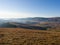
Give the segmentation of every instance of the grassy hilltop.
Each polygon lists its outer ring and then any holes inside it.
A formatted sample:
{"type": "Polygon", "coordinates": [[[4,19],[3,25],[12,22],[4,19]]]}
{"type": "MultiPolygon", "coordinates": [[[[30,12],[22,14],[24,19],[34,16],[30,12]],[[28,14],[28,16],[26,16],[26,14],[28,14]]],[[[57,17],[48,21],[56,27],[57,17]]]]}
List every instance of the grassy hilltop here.
{"type": "Polygon", "coordinates": [[[17,28],[0,28],[0,45],[60,45],[60,32],[52,31],[38,30],[29,29],[17,28]]]}

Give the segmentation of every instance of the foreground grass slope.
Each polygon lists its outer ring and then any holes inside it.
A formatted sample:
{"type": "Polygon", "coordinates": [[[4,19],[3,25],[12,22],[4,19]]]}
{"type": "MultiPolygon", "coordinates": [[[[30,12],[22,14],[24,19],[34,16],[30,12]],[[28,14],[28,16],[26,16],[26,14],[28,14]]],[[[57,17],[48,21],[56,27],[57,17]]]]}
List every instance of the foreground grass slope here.
{"type": "Polygon", "coordinates": [[[60,32],[52,31],[36,30],[26,29],[19,28],[0,28],[0,45],[60,45],[60,32]]]}

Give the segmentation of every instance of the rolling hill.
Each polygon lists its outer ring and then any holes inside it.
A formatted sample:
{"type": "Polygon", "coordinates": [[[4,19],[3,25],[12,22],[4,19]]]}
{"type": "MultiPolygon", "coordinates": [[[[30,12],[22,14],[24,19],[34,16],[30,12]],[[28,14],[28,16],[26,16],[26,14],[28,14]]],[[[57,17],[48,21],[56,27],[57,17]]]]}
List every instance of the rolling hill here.
{"type": "Polygon", "coordinates": [[[34,17],[36,18],[24,18],[16,19],[12,19],[4,20],[0,21],[0,45],[60,45],[60,17],[48,18],[34,17]]]}
{"type": "Polygon", "coordinates": [[[0,28],[0,45],[60,45],[60,32],[52,31],[38,30],[27,29],[19,28],[0,28]]]}
{"type": "Polygon", "coordinates": [[[60,28],[60,17],[55,17],[47,18],[39,17],[35,17],[33,18],[19,18],[7,19],[8,20],[1,19],[0,22],[0,28],[23,28],[30,29],[43,30],[49,30],[52,29],[50,30],[55,29],[60,29],[59,26],[60,28]]]}

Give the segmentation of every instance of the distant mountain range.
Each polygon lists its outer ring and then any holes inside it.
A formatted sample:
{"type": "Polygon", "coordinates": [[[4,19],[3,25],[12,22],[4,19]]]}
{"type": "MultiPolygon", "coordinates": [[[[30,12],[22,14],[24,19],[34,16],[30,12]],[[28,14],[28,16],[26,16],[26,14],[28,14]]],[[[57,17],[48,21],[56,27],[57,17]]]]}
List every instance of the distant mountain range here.
{"type": "Polygon", "coordinates": [[[10,22],[17,22],[26,23],[30,22],[28,23],[35,23],[46,22],[60,22],[60,17],[56,17],[48,18],[39,17],[36,17],[32,18],[17,18],[13,19],[15,18],[7,20],[10,22]]]}
{"type": "Polygon", "coordinates": [[[5,19],[0,19],[0,23],[13,22],[24,23],[28,24],[31,23],[32,24],[41,23],[45,22],[43,23],[48,22],[56,22],[60,23],[60,17],[55,17],[47,18],[39,17],[35,17],[33,18],[15,18],[4,20],[5,19]]]}
{"type": "Polygon", "coordinates": [[[33,18],[15,18],[4,20],[6,19],[0,19],[0,27],[4,27],[3,28],[5,27],[10,28],[8,27],[12,28],[16,28],[17,27],[22,28],[35,29],[44,29],[53,27],[57,27],[59,25],[60,27],[60,17],[56,17],[48,18],[39,17],[35,17],[33,18]]]}

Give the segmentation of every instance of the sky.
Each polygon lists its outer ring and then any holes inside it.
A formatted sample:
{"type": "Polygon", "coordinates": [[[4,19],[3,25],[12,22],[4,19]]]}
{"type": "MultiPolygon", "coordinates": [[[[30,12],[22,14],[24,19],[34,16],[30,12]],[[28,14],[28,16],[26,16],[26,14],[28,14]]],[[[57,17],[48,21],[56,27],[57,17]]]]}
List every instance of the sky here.
{"type": "Polygon", "coordinates": [[[60,17],[60,0],[0,0],[0,18],[20,18],[33,17],[60,17]]]}

